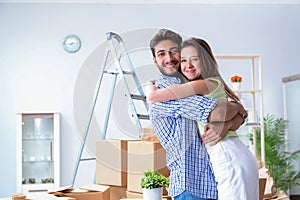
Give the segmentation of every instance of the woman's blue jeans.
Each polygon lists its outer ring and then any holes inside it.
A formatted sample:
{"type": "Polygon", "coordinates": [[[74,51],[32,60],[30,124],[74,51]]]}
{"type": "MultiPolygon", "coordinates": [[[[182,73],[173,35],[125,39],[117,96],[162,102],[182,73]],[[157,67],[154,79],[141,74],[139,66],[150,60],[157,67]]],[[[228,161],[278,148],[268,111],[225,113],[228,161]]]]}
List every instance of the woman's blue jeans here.
{"type": "Polygon", "coordinates": [[[174,200],[209,200],[211,199],[206,199],[198,197],[189,193],[189,192],[186,191],[181,194],[175,197],[174,196],[174,200]]]}

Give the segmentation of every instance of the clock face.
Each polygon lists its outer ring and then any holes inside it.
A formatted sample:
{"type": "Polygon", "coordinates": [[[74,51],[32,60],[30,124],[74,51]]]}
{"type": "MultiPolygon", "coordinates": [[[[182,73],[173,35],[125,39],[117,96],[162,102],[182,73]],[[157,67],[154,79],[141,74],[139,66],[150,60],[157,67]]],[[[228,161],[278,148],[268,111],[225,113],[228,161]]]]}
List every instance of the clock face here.
{"type": "Polygon", "coordinates": [[[66,51],[70,53],[74,53],[78,51],[79,50],[81,46],[81,42],[78,36],[74,35],[68,35],[63,41],[63,47],[65,50],[66,51]]]}

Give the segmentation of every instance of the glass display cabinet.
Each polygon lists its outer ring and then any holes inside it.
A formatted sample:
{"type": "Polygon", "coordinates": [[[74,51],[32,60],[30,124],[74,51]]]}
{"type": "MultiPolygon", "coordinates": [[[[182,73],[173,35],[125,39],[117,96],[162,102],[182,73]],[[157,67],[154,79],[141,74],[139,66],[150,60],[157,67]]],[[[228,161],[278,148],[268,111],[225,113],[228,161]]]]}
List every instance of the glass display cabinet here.
{"type": "Polygon", "coordinates": [[[17,113],[17,125],[16,129],[17,133],[16,138],[17,143],[16,145],[17,149],[16,153],[17,163],[17,192],[27,193],[32,192],[45,192],[49,190],[60,186],[60,144],[59,140],[60,134],[60,119],[59,113],[17,113]]]}

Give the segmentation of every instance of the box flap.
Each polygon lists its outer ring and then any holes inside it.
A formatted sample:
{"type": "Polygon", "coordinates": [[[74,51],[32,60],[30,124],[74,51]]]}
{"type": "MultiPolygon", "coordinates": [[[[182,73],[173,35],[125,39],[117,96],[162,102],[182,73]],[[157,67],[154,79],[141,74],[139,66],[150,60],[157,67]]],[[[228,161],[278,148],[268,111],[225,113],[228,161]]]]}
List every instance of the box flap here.
{"type": "Polygon", "coordinates": [[[98,191],[102,192],[107,190],[108,188],[109,190],[109,186],[100,185],[96,184],[90,184],[86,185],[82,187],[80,187],[80,189],[94,191],[98,191]]]}

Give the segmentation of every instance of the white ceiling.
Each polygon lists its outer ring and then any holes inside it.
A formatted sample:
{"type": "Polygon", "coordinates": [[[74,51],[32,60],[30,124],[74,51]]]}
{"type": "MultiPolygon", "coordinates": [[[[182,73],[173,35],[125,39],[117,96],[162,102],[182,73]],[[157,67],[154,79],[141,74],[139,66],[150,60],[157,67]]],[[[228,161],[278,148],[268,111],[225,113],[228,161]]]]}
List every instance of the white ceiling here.
{"type": "Polygon", "coordinates": [[[300,4],[300,0],[0,0],[0,3],[88,3],[119,4],[300,4]]]}

